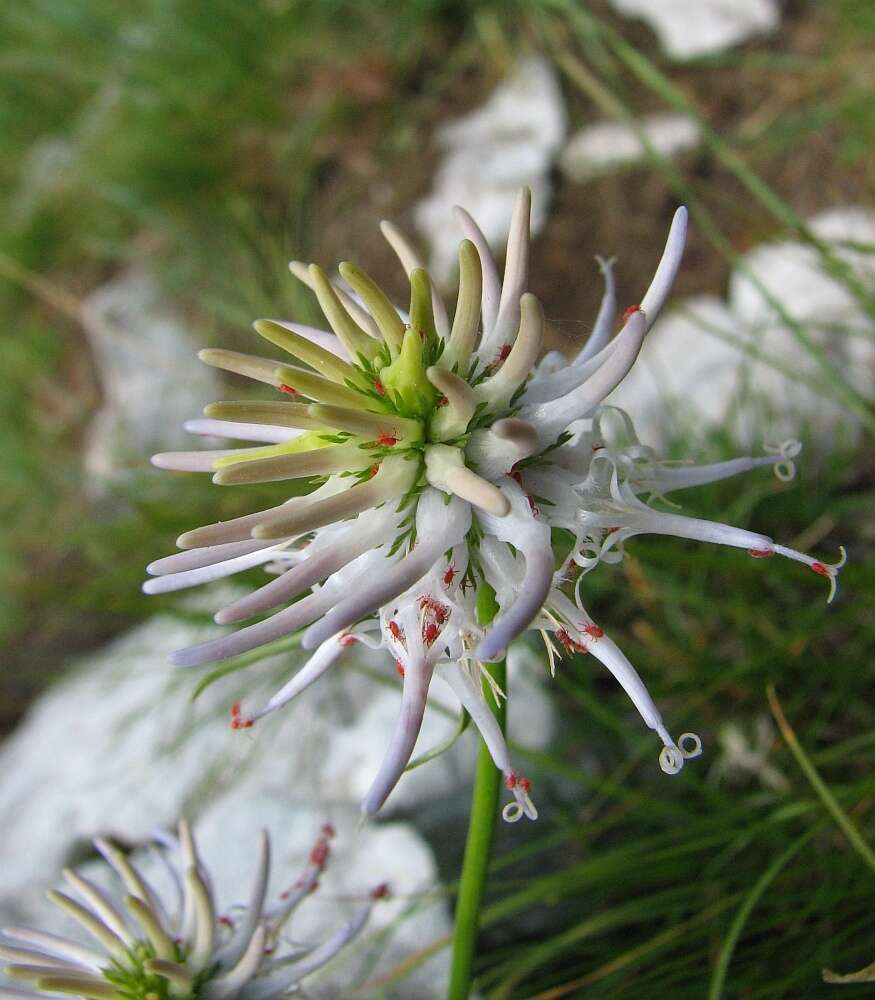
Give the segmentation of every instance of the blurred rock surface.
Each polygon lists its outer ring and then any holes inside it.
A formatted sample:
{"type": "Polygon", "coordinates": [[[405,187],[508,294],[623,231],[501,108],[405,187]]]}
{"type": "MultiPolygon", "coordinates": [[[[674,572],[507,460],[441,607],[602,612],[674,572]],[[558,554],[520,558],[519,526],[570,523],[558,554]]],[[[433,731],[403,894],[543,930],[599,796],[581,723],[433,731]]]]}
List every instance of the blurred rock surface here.
{"type": "Polygon", "coordinates": [[[451,283],[457,263],[460,232],[447,206],[461,205],[475,218],[492,247],[503,252],[508,234],[512,208],[521,186],[532,188],[532,230],[536,234],[544,224],[551,191],[549,172],[566,134],[566,111],[554,70],[546,60],[532,55],[521,59],[484,105],[467,115],[442,127],[436,138],[444,153],[435,177],[432,192],[414,208],[415,225],[431,247],[430,266],[437,281],[445,285],[451,283]]]}
{"type": "Polygon", "coordinates": [[[749,39],[775,31],[780,25],[780,6],[777,0],[657,0],[611,0],[612,5],[620,14],[645,20],[656,35],[666,54],[675,59],[682,60],[722,52],[749,39]]]}
{"type": "MultiPolygon", "coordinates": [[[[465,733],[454,749],[405,776],[378,821],[359,827],[358,802],[375,773],[399,710],[399,681],[387,657],[358,650],[290,706],[247,731],[230,731],[230,703],[242,697],[244,709],[259,706],[299,662],[299,653],[281,654],[213,684],[192,704],[197,675],[165,666],[168,652],[215,634],[217,627],[163,615],[141,625],[76,666],[35,704],[21,726],[0,749],[0,858],[0,921],[48,926],[42,890],[57,877],[63,865],[81,860],[93,835],[111,834],[132,845],[144,841],[154,828],[172,826],[181,814],[194,821],[205,853],[233,899],[246,896],[254,839],[262,825],[271,831],[276,847],[276,878],[295,877],[322,823],[330,820],[338,830],[336,855],[322,888],[301,916],[317,918],[316,934],[339,922],[334,896],[361,898],[374,884],[390,881],[397,900],[375,908],[370,930],[393,927],[387,942],[361,948],[361,962],[329,968],[325,997],[334,997],[379,952],[372,974],[379,974],[449,930],[444,902],[427,899],[400,920],[401,910],[438,886],[436,864],[428,843],[412,824],[392,817],[444,812],[444,829],[463,830],[476,745],[473,732],[465,733]],[[386,685],[362,670],[384,673],[386,685]]],[[[552,708],[534,676],[533,654],[524,650],[514,656],[511,724],[523,743],[540,749],[550,739],[553,726],[552,708]]],[[[397,998],[443,996],[448,957],[443,952],[398,987],[397,998]]],[[[417,749],[420,754],[441,743],[456,727],[456,714],[430,709],[417,749]]],[[[198,595],[192,605],[214,604],[215,589],[198,595]]],[[[444,696],[435,684],[436,702],[444,696]]]]}
{"type": "Polygon", "coordinates": [[[612,172],[618,168],[634,164],[646,159],[645,141],[663,156],[671,156],[695,148],[700,142],[700,132],[696,121],[688,116],[676,114],[659,114],[644,118],[637,123],[641,132],[622,121],[603,121],[582,128],[572,136],[561,153],[559,164],[564,174],[571,180],[580,182],[612,172]]]}
{"type": "Polygon", "coordinates": [[[151,275],[139,270],[130,270],[92,292],[82,303],[83,324],[92,352],[104,402],[92,421],[84,456],[86,479],[95,495],[102,495],[107,487],[123,478],[127,468],[142,466],[147,456],[155,452],[190,446],[191,436],[182,429],[183,420],[199,416],[203,406],[220,396],[220,382],[215,371],[195,361],[199,345],[184,322],[163,297],[151,275]]]}
{"type": "MultiPolygon", "coordinates": [[[[747,253],[730,277],[727,299],[704,295],[678,302],[655,325],[632,372],[607,401],[630,411],[644,443],[662,445],[682,427],[698,434],[722,430],[741,447],[759,450],[765,442],[798,437],[824,451],[856,439],[859,422],[830,395],[821,368],[783,321],[776,305],[801,325],[822,352],[865,398],[875,400],[875,323],[845,284],[824,268],[816,248],[789,240],[765,244],[747,253]]],[[[808,220],[812,234],[829,245],[837,260],[875,296],[875,212],[857,207],[831,209],[808,220]]]]}

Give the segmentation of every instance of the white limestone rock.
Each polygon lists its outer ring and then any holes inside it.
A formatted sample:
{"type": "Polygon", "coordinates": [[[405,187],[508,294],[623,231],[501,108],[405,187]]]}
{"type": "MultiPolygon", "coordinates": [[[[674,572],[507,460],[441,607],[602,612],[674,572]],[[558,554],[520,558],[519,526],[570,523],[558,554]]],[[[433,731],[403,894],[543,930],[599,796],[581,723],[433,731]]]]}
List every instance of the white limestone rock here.
{"type": "MultiPolygon", "coordinates": [[[[357,805],[335,803],[330,809],[330,819],[337,831],[328,865],[320,880],[320,889],[307,900],[287,929],[293,940],[322,941],[359,910],[370,889],[387,882],[391,896],[375,906],[361,939],[319,974],[305,981],[306,995],[327,1000],[348,995],[352,987],[382,975],[449,931],[450,923],[432,850],[412,824],[399,822],[361,824],[357,805]]],[[[226,903],[244,899],[252,867],[253,819],[271,832],[275,875],[271,890],[277,894],[294,882],[327,815],[324,807],[290,802],[289,785],[277,783],[271,793],[249,782],[234,795],[224,796],[205,811],[198,824],[198,843],[219,885],[231,887],[226,903]]],[[[445,996],[450,954],[445,950],[430,959],[387,994],[400,1000],[415,996],[428,1000],[445,996]]]]}
{"type": "MultiPolygon", "coordinates": [[[[750,274],[754,275],[790,316],[802,323],[857,389],[868,398],[875,398],[875,325],[849,287],[823,267],[818,251],[813,247],[788,241],[763,245],[745,256],[748,273],[738,270],[730,278],[728,297],[730,308],[755,337],[772,337],[783,325],[775,308],[751,279],[750,274]]],[[[824,211],[808,221],[812,233],[830,247],[840,263],[846,266],[852,277],[875,298],[875,212],[858,206],[824,211]]]]}
{"type": "Polygon", "coordinates": [[[559,165],[566,177],[573,181],[581,182],[639,162],[646,158],[645,141],[662,155],[668,157],[696,148],[700,141],[700,130],[695,120],[688,116],[677,114],[657,114],[642,119],[638,124],[640,132],[627,123],[620,121],[603,121],[582,128],[571,137],[560,156],[559,165]]]}
{"type": "Polygon", "coordinates": [[[150,274],[132,269],[92,292],[82,303],[83,324],[93,356],[104,401],[90,428],[84,459],[87,481],[97,495],[105,491],[106,486],[122,479],[127,468],[142,467],[147,456],[155,452],[191,446],[191,436],[182,429],[183,420],[198,416],[205,405],[220,396],[221,383],[216,371],[195,362],[199,345],[182,319],[168,306],[150,274]]]}
{"type": "MultiPolygon", "coordinates": [[[[359,829],[356,808],[336,805],[329,812],[338,835],[332,840],[330,860],[319,881],[319,888],[301,906],[285,929],[286,938],[300,945],[319,944],[366,905],[370,890],[386,882],[391,895],[374,906],[363,934],[323,970],[305,980],[306,996],[318,1000],[330,1000],[347,995],[370,979],[384,975],[450,929],[443,897],[434,893],[438,875],[430,848],[409,823],[373,824],[359,829]]],[[[299,876],[328,813],[315,805],[291,801],[285,788],[271,795],[256,785],[246,784],[235,795],[222,797],[202,811],[194,824],[199,848],[214,883],[219,913],[229,913],[248,898],[254,871],[258,831],[265,828],[271,836],[272,860],[268,899],[276,900],[299,876]]],[[[59,869],[46,866],[39,884],[27,885],[12,897],[0,896],[0,918],[5,926],[29,926],[88,943],[87,935],[45,899],[43,889],[59,884],[59,869]]],[[[440,1000],[446,989],[448,956],[444,952],[429,959],[385,995],[398,1000],[412,996],[440,1000]]],[[[164,898],[174,898],[165,868],[146,850],[135,850],[133,860],[164,898]]],[[[120,886],[104,862],[91,861],[75,866],[86,877],[117,896],[120,886]]]]}
{"type": "MultiPolygon", "coordinates": [[[[760,449],[764,443],[797,436],[823,450],[856,440],[858,421],[827,394],[820,368],[782,321],[757,282],[800,324],[830,359],[866,398],[875,400],[875,324],[845,285],[823,269],[815,248],[787,241],[766,244],[749,252],[730,278],[727,301],[704,295],[679,303],[656,323],[632,372],[607,401],[629,410],[647,443],[662,445],[681,428],[693,434],[722,429],[742,448],[760,449]]],[[[809,221],[812,232],[828,244],[861,284],[875,294],[875,213],[858,207],[826,211],[809,221]]]]}
{"type": "Polygon", "coordinates": [[[780,6],[776,0],[650,0],[611,0],[612,5],[620,14],[645,20],[656,35],[667,55],[676,60],[683,60],[718,53],[753,38],[775,32],[780,24],[780,6]]]}
{"type": "MultiPolygon", "coordinates": [[[[418,894],[436,888],[436,870],[429,846],[411,825],[390,820],[403,812],[417,816],[430,803],[459,814],[466,812],[475,745],[468,733],[455,749],[405,776],[378,820],[359,827],[359,800],[375,773],[398,713],[401,683],[387,657],[357,647],[296,702],[250,729],[234,733],[229,727],[231,702],[242,698],[244,709],[259,707],[301,661],[301,652],[282,653],[216,682],[192,704],[191,697],[202,672],[173,669],[165,664],[170,651],[216,635],[217,626],[163,615],[132,630],[80,664],[41,697],[0,751],[0,922],[46,924],[41,892],[67,862],[79,859],[93,836],[108,833],[130,843],[144,842],[155,827],[172,827],[182,814],[192,820],[221,885],[241,894],[251,866],[252,843],[259,827],[267,826],[274,838],[278,877],[295,875],[323,822],[332,821],[338,829],[337,858],[307,913],[336,927],[335,896],[356,896],[382,881],[390,881],[400,901],[375,908],[373,929],[393,927],[389,938],[360,948],[361,961],[336,964],[339,976],[378,974],[447,931],[448,919],[442,903],[415,904],[418,894]],[[400,909],[410,904],[417,913],[396,922],[400,909]]],[[[541,749],[552,736],[553,713],[536,675],[545,669],[524,647],[512,657],[512,731],[523,744],[541,749]]],[[[447,957],[443,952],[391,995],[428,998],[444,994],[447,957]]],[[[442,742],[455,729],[456,717],[428,709],[418,754],[442,742]]],[[[188,614],[223,604],[234,596],[227,587],[204,589],[186,603],[188,614]]],[[[324,997],[343,995],[330,967],[324,997]]]]}
{"type": "Polygon", "coordinates": [[[450,284],[456,267],[460,234],[446,205],[460,204],[475,217],[492,247],[503,248],[507,237],[512,208],[520,187],[529,186],[532,190],[532,230],[536,234],[544,224],[551,191],[548,173],[566,135],[566,113],[554,70],[546,60],[532,55],[521,60],[507,79],[501,83],[482,107],[440,129],[437,139],[445,153],[436,173],[432,192],[414,208],[415,225],[431,247],[430,268],[439,283],[450,284]]]}
{"type": "MultiPolygon", "coordinates": [[[[326,763],[334,758],[333,736],[346,724],[357,729],[356,748],[383,742],[387,733],[363,730],[359,713],[347,718],[337,689],[308,704],[275,731],[231,733],[227,714],[230,701],[245,691],[255,701],[267,695],[278,669],[289,669],[279,657],[227,682],[211,686],[193,706],[190,699],[196,676],[164,666],[169,650],[202,638],[215,627],[194,625],[163,616],[137,628],[88,661],[44,695],[0,751],[0,858],[0,924],[21,923],[62,930],[43,902],[43,891],[67,862],[80,856],[94,834],[111,834],[130,844],[146,840],[153,828],[173,826],[180,814],[191,818],[221,887],[230,889],[229,901],[244,897],[258,828],[268,827],[274,840],[277,882],[295,879],[323,822],[330,820],[338,829],[337,853],[323,881],[323,888],[301,913],[315,937],[342,922],[372,886],[388,880],[399,900],[375,908],[370,931],[392,928],[386,940],[360,946],[355,963],[337,962],[326,970],[324,984],[313,996],[336,997],[355,980],[387,969],[448,930],[448,918],[442,904],[417,906],[415,915],[397,920],[412,898],[436,888],[437,873],[429,846],[410,824],[379,822],[359,828],[359,811],[342,786],[326,784],[326,763]]],[[[444,992],[446,955],[432,960],[392,996],[439,997],[444,992]]],[[[345,670],[339,680],[350,703],[398,701],[372,681],[345,670]]],[[[292,928],[306,939],[306,928],[292,928]]]]}

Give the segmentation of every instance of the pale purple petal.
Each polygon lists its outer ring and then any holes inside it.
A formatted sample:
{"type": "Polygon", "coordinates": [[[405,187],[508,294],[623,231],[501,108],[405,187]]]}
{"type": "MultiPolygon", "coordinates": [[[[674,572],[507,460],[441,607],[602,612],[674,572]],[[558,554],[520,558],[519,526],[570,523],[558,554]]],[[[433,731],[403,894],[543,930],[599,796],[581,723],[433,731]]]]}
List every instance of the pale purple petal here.
{"type": "MultiPolygon", "coordinates": [[[[232,966],[242,959],[250,946],[262,915],[270,870],[271,853],[269,837],[263,829],[259,837],[258,855],[256,863],[256,871],[251,893],[240,924],[235,930],[234,936],[227,946],[218,953],[217,958],[225,968],[232,966]]],[[[258,956],[259,961],[263,958],[259,947],[258,956]]]]}
{"type": "Polygon", "coordinates": [[[252,449],[223,449],[181,452],[159,453],[152,456],[151,465],[163,470],[190,472],[215,472],[214,462],[219,459],[235,456],[244,457],[252,449]]]}
{"type": "Polygon", "coordinates": [[[647,318],[648,328],[655,322],[671,290],[681,263],[687,236],[688,212],[684,206],[680,206],[674,214],[663,253],[651,283],[639,305],[647,318]]]}
{"type": "Polygon", "coordinates": [[[380,809],[399,780],[411,758],[422,724],[433,668],[424,655],[412,657],[406,663],[402,689],[402,698],[400,715],[388,749],[377,775],[362,804],[362,814],[370,818],[380,809]]]}
{"type": "Polygon", "coordinates": [[[198,666],[227,659],[287,636],[308,624],[323,614],[332,603],[332,597],[321,592],[304,599],[263,621],[210,641],[174,652],[168,657],[171,664],[182,667],[198,666]]]}
{"type": "Polygon", "coordinates": [[[614,347],[607,359],[595,373],[576,389],[564,396],[546,403],[524,407],[520,413],[520,417],[530,421],[538,428],[540,441],[545,445],[552,443],[569,424],[588,415],[622,380],[631,368],[638,356],[647,328],[644,314],[640,310],[631,314],[623,329],[616,339],[614,347]]]}
{"type": "Polygon", "coordinates": [[[289,681],[270,699],[264,707],[253,714],[252,718],[256,720],[286,705],[317,680],[332,666],[345,650],[344,635],[336,635],[325,641],[289,681]]]}
{"type": "Polygon", "coordinates": [[[248,540],[187,550],[154,561],[145,568],[150,575],[161,575],[180,572],[205,566],[264,548],[265,544],[262,540],[248,539],[248,540]]]}
{"type": "Polygon", "coordinates": [[[211,582],[231,576],[270,561],[281,551],[275,544],[249,553],[201,567],[160,576],[148,580],[142,585],[143,592],[151,595],[171,592],[211,582]]]}
{"type": "Polygon", "coordinates": [[[585,345],[574,359],[573,364],[578,367],[583,364],[598,353],[607,343],[611,333],[616,315],[616,294],[613,267],[614,261],[596,257],[598,263],[604,278],[605,286],[598,314],[592,331],[585,345]]]}
{"type": "Polygon", "coordinates": [[[184,426],[185,430],[198,435],[248,441],[278,444],[294,440],[306,432],[299,429],[267,424],[239,422],[208,418],[198,418],[185,421],[184,426]]]}
{"type": "Polygon", "coordinates": [[[482,362],[489,364],[504,344],[511,344],[516,337],[520,321],[520,298],[526,290],[528,275],[531,193],[527,187],[520,192],[514,208],[507,245],[504,277],[502,285],[497,317],[493,326],[487,325],[484,319],[484,334],[477,352],[482,362]]]}
{"type": "Polygon", "coordinates": [[[230,624],[263,612],[295,596],[349,564],[373,547],[384,542],[397,523],[397,517],[385,516],[382,511],[361,514],[353,521],[351,530],[341,533],[333,543],[315,547],[315,551],[302,550],[300,563],[273,581],[228,605],[216,614],[215,619],[218,624],[230,624]]]}
{"type": "Polygon", "coordinates": [[[540,611],[552,585],[554,565],[549,526],[535,517],[530,510],[528,499],[515,482],[506,480],[502,489],[511,501],[512,511],[507,517],[497,518],[481,513],[477,515],[485,530],[498,539],[512,545],[522,554],[525,564],[524,576],[518,588],[518,595],[508,608],[504,607],[481,641],[474,654],[479,660],[492,660],[504,651],[513,639],[526,630],[540,611]]]}
{"type": "Polygon", "coordinates": [[[463,669],[456,662],[440,666],[440,676],[450,686],[463,708],[467,711],[478,730],[497,768],[504,773],[510,772],[512,768],[506,741],[496,718],[488,706],[482,692],[463,669]]]}

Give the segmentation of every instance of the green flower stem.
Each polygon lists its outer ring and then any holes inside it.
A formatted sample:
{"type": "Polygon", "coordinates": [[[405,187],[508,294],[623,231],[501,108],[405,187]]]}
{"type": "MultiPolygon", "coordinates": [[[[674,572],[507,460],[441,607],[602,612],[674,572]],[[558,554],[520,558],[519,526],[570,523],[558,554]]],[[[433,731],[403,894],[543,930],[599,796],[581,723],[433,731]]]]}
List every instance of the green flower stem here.
{"type": "MultiPolygon", "coordinates": [[[[477,761],[470,817],[456,907],[450,981],[447,996],[449,1000],[466,1000],[470,996],[473,963],[481,909],[488,872],[498,812],[502,777],[481,738],[477,761]]],[[[493,590],[482,583],[478,595],[478,614],[481,624],[489,624],[497,614],[498,608],[493,590]]],[[[506,690],[506,661],[486,665],[486,669],[502,690],[506,690]]],[[[506,725],[506,699],[493,709],[503,733],[506,725]]],[[[491,692],[486,690],[487,700],[492,698],[491,692]]]]}

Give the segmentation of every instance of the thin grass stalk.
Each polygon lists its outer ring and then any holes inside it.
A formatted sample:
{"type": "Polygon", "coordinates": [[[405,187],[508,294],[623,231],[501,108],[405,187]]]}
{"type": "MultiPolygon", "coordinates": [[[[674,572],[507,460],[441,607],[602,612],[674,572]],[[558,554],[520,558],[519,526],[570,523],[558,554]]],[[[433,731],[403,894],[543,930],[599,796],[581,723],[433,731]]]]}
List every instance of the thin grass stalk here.
{"type": "Polygon", "coordinates": [[[875,873],[875,854],[863,838],[859,831],[827,785],[822,779],[803,749],[785,715],[776,693],[774,685],[768,684],[767,695],[771,710],[782,736],[810,784],[849,842],[873,873],[875,873]]]}
{"type": "Polygon", "coordinates": [[[724,910],[737,900],[737,895],[720,900],[699,912],[692,917],[661,932],[642,944],[623,952],[586,975],[548,989],[533,996],[529,1000],[559,1000],[575,993],[584,987],[597,982],[620,971],[633,967],[660,950],[670,947],[686,936],[690,930],[714,920],[724,910]]]}
{"type": "Polygon", "coordinates": [[[711,978],[707,1000],[718,1000],[722,997],[730,962],[743,929],[753,910],[765,892],[787,864],[821,827],[817,825],[798,838],[773,861],[752,887],[742,903],[728,931],[719,955],[718,961],[711,978]]]}

